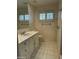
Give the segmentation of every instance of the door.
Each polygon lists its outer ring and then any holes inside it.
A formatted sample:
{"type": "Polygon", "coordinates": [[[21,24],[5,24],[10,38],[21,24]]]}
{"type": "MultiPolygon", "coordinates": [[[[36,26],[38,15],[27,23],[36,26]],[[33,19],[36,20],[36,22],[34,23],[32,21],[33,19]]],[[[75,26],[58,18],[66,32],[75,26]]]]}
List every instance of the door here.
{"type": "Polygon", "coordinates": [[[58,14],[58,25],[57,36],[57,40],[59,53],[62,54],[62,11],[60,10],[58,14]]]}

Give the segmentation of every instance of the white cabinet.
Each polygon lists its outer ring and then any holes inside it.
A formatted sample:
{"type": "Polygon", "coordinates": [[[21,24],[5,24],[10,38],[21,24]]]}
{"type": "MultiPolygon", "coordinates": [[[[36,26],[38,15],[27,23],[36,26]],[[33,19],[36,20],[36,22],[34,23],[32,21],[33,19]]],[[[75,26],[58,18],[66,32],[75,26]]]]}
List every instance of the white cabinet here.
{"type": "Polygon", "coordinates": [[[38,34],[34,36],[33,38],[35,41],[35,45],[34,43],[35,49],[38,49],[39,45],[39,39],[38,34]]]}
{"type": "Polygon", "coordinates": [[[19,54],[18,59],[30,59],[31,56],[35,49],[37,49],[39,46],[39,39],[38,34],[37,34],[33,36],[23,42],[19,44],[18,43],[18,47],[19,53],[18,51],[19,54]]]}
{"type": "Polygon", "coordinates": [[[31,54],[33,53],[34,47],[34,41],[31,37],[27,42],[29,43],[25,46],[28,46],[28,51],[27,55],[29,59],[30,59],[31,54]]]}
{"type": "Polygon", "coordinates": [[[25,43],[24,41],[23,43],[19,44],[18,48],[19,52],[19,55],[18,59],[27,59],[27,53],[28,49],[27,51],[28,45],[26,48],[25,43]]]}

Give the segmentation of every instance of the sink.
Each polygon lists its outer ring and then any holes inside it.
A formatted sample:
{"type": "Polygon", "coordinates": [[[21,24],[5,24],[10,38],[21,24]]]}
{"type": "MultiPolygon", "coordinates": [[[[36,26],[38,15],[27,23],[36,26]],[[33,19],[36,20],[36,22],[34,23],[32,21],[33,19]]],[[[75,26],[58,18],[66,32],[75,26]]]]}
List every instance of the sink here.
{"type": "Polygon", "coordinates": [[[24,31],[19,33],[18,34],[18,43],[24,42],[23,41],[28,39],[37,33],[39,32],[37,31],[26,31],[28,32],[24,31]]]}
{"type": "Polygon", "coordinates": [[[23,36],[27,36],[31,35],[36,31],[26,31],[28,32],[25,31],[23,32],[18,33],[23,36]]]}
{"type": "Polygon", "coordinates": [[[32,33],[25,33],[22,35],[30,35],[32,33]]]}
{"type": "Polygon", "coordinates": [[[34,33],[34,31],[27,31],[29,32],[25,32],[24,35],[30,35],[34,33]]]}

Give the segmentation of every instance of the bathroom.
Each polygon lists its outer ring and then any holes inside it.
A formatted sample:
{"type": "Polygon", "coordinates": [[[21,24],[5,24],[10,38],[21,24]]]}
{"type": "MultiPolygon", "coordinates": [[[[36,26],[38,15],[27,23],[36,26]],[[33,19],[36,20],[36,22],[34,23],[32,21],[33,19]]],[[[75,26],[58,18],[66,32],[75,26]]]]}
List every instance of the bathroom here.
{"type": "Polygon", "coordinates": [[[61,19],[62,15],[61,17],[62,13],[62,4],[61,6],[62,1],[60,0],[17,0],[17,33],[18,39],[17,37],[18,44],[17,42],[18,48],[17,46],[18,50],[17,48],[18,53],[18,57],[16,58],[21,59],[61,59],[62,54],[61,50],[62,52],[62,46],[61,41],[62,43],[62,37],[61,39],[62,35],[62,17],[61,19]]]}

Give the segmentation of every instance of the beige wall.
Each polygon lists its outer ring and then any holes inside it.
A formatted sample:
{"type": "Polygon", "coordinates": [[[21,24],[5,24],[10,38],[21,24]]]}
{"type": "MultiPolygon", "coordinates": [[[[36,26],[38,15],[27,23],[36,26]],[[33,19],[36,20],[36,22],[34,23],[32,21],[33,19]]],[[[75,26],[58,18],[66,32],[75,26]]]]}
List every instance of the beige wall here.
{"type": "Polygon", "coordinates": [[[57,37],[57,27],[56,29],[57,25],[57,19],[54,19],[51,23],[51,25],[41,25],[41,23],[39,19],[39,12],[43,10],[52,10],[57,13],[58,13],[58,3],[52,3],[54,4],[50,4],[43,6],[39,6],[35,8],[35,12],[36,10],[35,15],[35,19],[34,23],[37,30],[38,30],[42,33],[43,37],[45,40],[45,41],[49,41],[54,40],[56,41],[57,37]]]}
{"type": "Polygon", "coordinates": [[[28,14],[30,15],[29,19],[30,17],[29,21],[29,25],[33,25],[34,21],[33,23],[34,17],[34,7],[30,4],[28,4],[28,14]]]}

